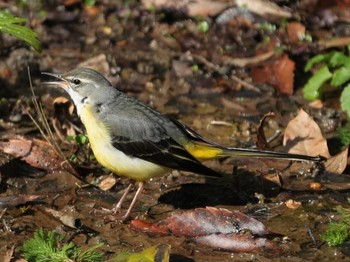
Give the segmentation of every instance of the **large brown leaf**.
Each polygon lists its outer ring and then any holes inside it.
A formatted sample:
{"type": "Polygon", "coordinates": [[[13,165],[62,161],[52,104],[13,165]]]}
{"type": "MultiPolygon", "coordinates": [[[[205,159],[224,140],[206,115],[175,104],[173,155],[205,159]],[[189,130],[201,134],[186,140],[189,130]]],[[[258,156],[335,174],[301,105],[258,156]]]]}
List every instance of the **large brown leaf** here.
{"type": "Polygon", "coordinates": [[[238,211],[230,211],[226,209],[210,207],[200,208],[180,213],[172,214],[168,217],[156,223],[150,223],[140,220],[132,220],[130,226],[135,230],[142,231],[152,235],[161,236],[169,235],[190,237],[196,242],[208,246],[238,252],[253,252],[261,249],[265,249],[277,251],[281,250],[275,243],[267,239],[256,237],[265,235],[270,233],[262,223],[238,211]]]}

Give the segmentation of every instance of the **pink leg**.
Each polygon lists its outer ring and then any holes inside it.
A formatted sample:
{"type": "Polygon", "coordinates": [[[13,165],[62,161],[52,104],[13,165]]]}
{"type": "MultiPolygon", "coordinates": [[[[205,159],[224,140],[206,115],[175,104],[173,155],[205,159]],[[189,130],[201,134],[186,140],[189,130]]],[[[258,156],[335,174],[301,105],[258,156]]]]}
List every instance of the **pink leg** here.
{"type": "Polygon", "coordinates": [[[138,188],[132,201],[127,211],[123,217],[122,220],[123,221],[127,220],[130,215],[131,212],[136,202],[138,197],[144,188],[144,182],[139,182],[138,188]]]}
{"type": "Polygon", "coordinates": [[[120,211],[122,204],[124,201],[126,197],[130,191],[131,187],[132,187],[132,183],[130,183],[126,190],[114,208],[111,210],[113,214],[115,214],[120,211]]]}

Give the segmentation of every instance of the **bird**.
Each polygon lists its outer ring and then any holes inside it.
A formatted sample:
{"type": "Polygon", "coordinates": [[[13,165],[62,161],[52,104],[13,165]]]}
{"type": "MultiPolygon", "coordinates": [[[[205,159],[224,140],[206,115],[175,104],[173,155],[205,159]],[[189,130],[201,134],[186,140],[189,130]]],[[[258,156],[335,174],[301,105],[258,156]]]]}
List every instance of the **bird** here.
{"type": "MultiPolygon", "coordinates": [[[[227,157],[251,157],[320,162],[324,159],[320,156],[310,156],[246,148],[238,148],[221,145],[205,138],[186,125],[157,111],[148,105],[114,87],[102,74],[90,68],[78,68],[62,74],[57,74],[46,72],[41,73],[54,77],[55,81],[45,83],[58,86],[67,92],[75,105],[77,112],[86,131],[92,151],[99,163],[104,167],[117,175],[127,177],[138,182],[138,188],[122,220],[128,219],[135,204],[147,181],[152,178],[166,175],[173,170],[187,171],[210,177],[221,177],[220,173],[206,166],[202,162],[206,160],[227,157]]],[[[122,197],[113,209],[113,214],[119,212],[123,202],[132,187],[131,182],[122,197]]]]}

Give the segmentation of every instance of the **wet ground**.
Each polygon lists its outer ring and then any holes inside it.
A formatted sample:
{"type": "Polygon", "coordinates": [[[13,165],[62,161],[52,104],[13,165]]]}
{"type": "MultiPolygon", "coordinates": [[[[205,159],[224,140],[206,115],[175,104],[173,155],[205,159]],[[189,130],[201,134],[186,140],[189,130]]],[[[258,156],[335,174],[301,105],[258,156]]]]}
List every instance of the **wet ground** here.
{"type": "MultiPolygon", "coordinates": [[[[72,144],[66,139],[67,131],[78,133],[83,127],[75,113],[69,114],[68,106],[53,101],[58,97],[67,95],[63,91],[41,84],[48,79],[40,72],[64,72],[82,66],[95,68],[107,77],[113,85],[164,113],[190,126],[205,137],[222,144],[239,147],[255,147],[259,122],[266,113],[275,111],[275,116],[266,119],[264,132],[273,150],[282,151],[283,130],[301,107],[310,114],[320,127],[334,154],[340,151],[333,139],[335,130],[344,123],[346,116],[340,111],[337,99],[331,97],[323,102],[323,106],[315,107],[301,97],[301,87],[308,77],[302,70],[308,58],[320,51],[316,45],[292,42],[280,23],[299,20],[315,39],[328,36],[343,37],[348,31],[348,25],[340,19],[324,26],[320,21],[330,18],[323,13],[331,7],[316,6],[313,1],[276,1],[280,6],[287,5],[297,18],[276,18],[252,15],[232,18],[220,15],[223,11],[202,18],[183,9],[146,8],[144,4],[133,1],[107,1],[97,1],[92,7],[83,1],[55,1],[1,2],[0,6],[16,15],[29,18],[28,24],[37,32],[43,47],[42,53],[37,53],[22,42],[4,34],[0,35],[0,96],[0,130],[1,140],[43,138],[28,114],[39,120],[38,113],[33,104],[27,69],[29,68],[37,101],[41,104],[60,147],[76,171],[75,175],[65,170],[42,168],[7,154],[1,156],[0,176],[1,196],[34,195],[36,200],[11,203],[1,202],[0,257],[14,245],[19,246],[39,228],[64,232],[71,236],[77,232],[76,223],[83,223],[73,241],[82,247],[100,242],[107,244],[102,248],[111,258],[122,251],[143,249],[152,245],[165,243],[171,245],[171,261],[297,261],[310,260],[331,261],[350,261],[348,243],[340,247],[329,247],[320,240],[320,234],[325,231],[327,222],[334,218],[336,206],[347,207],[350,184],[348,168],[341,175],[329,174],[311,164],[255,159],[229,159],[208,161],[206,165],[225,174],[222,179],[209,179],[190,173],[175,171],[165,177],[153,179],[148,183],[132,213],[132,219],[143,219],[155,222],[175,212],[208,206],[239,210],[261,221],[271,231],[280,235],[272,239],[284,250],[277,255],[261,250],[251,253],[236,253],[221,249],[202,246],[187,238],[171,236],[157,237],[138,232],[129,227],[129,223],[110,222],[101,209],[113,207],[129,183],[129,179],[112,176],[95,161],[87,145],[72,144]],[[284,47],[283,53],[295,62],[294,82],[284,75],[281,81],[288,86],[270,80],[262,81],[257,72],[266,66],[265,61],[245,60],[269,52],[276,44],[284,47]],[[117,177],[111,189],[104,191],[97,186],[108,177],[117,177]],[[276,31],[262,30],[261,23],[279,26],[276,31]],[[73,225],[59,220],[68,214],[73,225]],[[59,122],[60,127],[53,128],[54,121],[59,122]],[[292,199],[296,206],[285,204],[292,199]],[[228,19],[224,24],[217,17],[228,19]],[[208,29],[200,28],[205,24],[209,25],[208,29]],[[65,129],[62,123],[68,123],[65,129]]],[[[122,211],[126,210],[132,196],[128,197],[122,211]]],[[[20,258],[20,251],[16,249],[13,257],[20,258]]],[[[266,74],[278,74],[262,70],[266,74]]]]}

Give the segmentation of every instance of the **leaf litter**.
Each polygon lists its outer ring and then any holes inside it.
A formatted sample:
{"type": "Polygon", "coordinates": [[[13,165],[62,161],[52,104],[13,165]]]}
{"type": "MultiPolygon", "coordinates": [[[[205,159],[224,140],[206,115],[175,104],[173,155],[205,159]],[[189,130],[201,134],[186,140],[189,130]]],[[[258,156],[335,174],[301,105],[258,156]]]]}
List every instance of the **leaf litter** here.
{"type": "MultiPolygon", "coordinates": [[[[211,17],[205,17],[209,26],[207,33],[199,32],[197,19],[170,17],[158,10],[146,10],[132,4],[115,7],[116,3],[99,4],[89,9],[78,1],[65,2],[66,10],[48,9],[47,18],[36,18],[37,12],[31,11],[34,27],[40,25],[44,33],[42,37],[46,49],[40,61],[40,71],[52,71],[62,72],[73,68],[89,57],[85,62],[109,76],[114,85],[152,105],[162,112],[168,112],[190,125],[194,124],[202,134],[224,144],[247,147],[255,145],[255,134],[263,134],[256,127],[263,114],[270,111],[277,112],[275,118],[279,128],[285,127],[294,115],[296,108],[303,108],[309,112],[308,105],[299,99],[298,68],[310,53],[334,46],[342,46],[348,43],[348,37],[342,37],[342,28],[330,15],[309,3],[302,3],[300,7],[276,8],[276,15],[280,11],[304,16],[308,7],[315,11],[301,23],[307,28],[287,22],[287,26],[277,26],[277,31],[273,32],[260,28],[261,22],[250,9],[250,15],[244,15],[228,2],[209,10],[209,14],[222,15],[227,18],[225,23],[219,24],[211,17]],[[317,16],[335,28],[338,35],[334,38],[317,31],[320,27],[313,19],[317,16]],[[262,68],[266,73],[260,85],[252,82],[251,68],[262,68]],[[316,40],[310,43],[300,38],[311,34],[316,40]],[[276,92],[294,93],[286,99],[279,96],[276,92]],[[269,39],[275,44],[270,46],[261,40],[269,39]],[[228,125],[209,125],[212,121],[228,125]]],[[[257,210],[251,215],[256,216],[269,228],[286,236],[284,243],[277,242],[289,254],[282,258],[301,259],[334,258],[334,250],[321,245],[317,247],[303,244],[313,238],[312,245],[321,243],[318,236],[321,226],[329,219],[323,214],[339,203],[346,206],[349,186],[347,166],[347,153],[345,149],[336,156],[330,156],[324,172],[305,163],[282,163],[265,160],[228,160],[209,162],[209,166],[231,175],[220,181],[207,181],[206,190],[196,192],[183,201],[196,203],[196,200],[215,199],[215,204],[226,208],[243,210],[247,215],[250,208],[257,210]],[[211,182],[219,189],[214,195],[210,195],[211,182]],[[223,197],[240,200],[234,204],[223,201],[223,197]]],[[[19,164],[18,159],[8,159],[1,166],[1,183],[4,195],[21,194],[47,196],[53,211],[64,217],[64,207],[73,204],[84,224],[100,233],[91,240],[107,242],[112,252],[119,252],[126,247],[158,246],[160,240],[172,244],[172,252],[198,261],[223,259],[252,260],[252,255],[234,254],[186,242],[186,237],[165,236],[160,239],[131,231],[127,226],[108,223],[92,211],[103,206],[112,206],[117,200],[128,181],[122,178],[106,182],[107,191],[103,192],[94,186],[100,177],[108,174],[92,160],[76,167],[85,182],[70,179],[72,174],[62,171],[49,170],[50,175],[31,177],[22,172],[12,172],[13,165],[19,164]]],[[[152,180],[134,214],[151,220],[156,225],[164,213],[173,212],[174,206],[163,203],[153,206],[160,196],[177,188],[186,188],[194,192],[194,183],[205,182],[205,178],[181,176],[179,172],[173,172],[169,177],[152,180]]],[[[21,243],[30,233],[26,228],[40,225],[51,229],[62,227],[62,221],[51,219],[30,206],[19,215],[15,216],[16,223],[12,224],[13,212],[4,212],[3,219],[17,235],[5,230],[5,247],[10,251],[13,243],[21,243]]],[[[12,59],[3,59],[5,65],[0,67],[0,75],[9,80],[12,89],[19,93],[24,92],[23,81],[16,80],[21,62],[14,66],[13,61],[24,54],[11,45],[11,49],[2,48],[4,54],[10,51],[12,59]]],[[[310,123],[311,133],[293,134],[293,143],[307,152],[318,154],[327,152],[326,147],[314,149],[315,144],[302,143],[309,140],[324,145],[322,133],[315,136],[316,127],[310,123]]],[[[221,236],[221,250],[228,249],[224,244],[236,240],[256,247],[269,245],[250,234],[249,229],[247,234],[221,236]]],[[[59,122],[62,138],[80,124],[65,113],[59,122]]],[[[30,134],[24,132],[24,146],[13,153],[22,158],[21,151],[30,152],[34,139],[32,130],[30,134]]],[[[281,138],[278,134],[273,140],[267,143],[274,150],[286,151],[281,145],[281,138]]],[[[26,123],[25,117],[21,123],[11,122],[6,131],[1,129],[2,134],[8,133],[26,123]]],[[[260,137],[265,143],[275,131],[265,120],[264,129],[267,139],[260,137]]],[[[43,154],[35,154],[24,166],[35,165],[35,158],[43,156],[43,163],[49,163],[43,154]]],[[[201,244],[210,245],[219,241],[216,235],[211,235],[201,244]]],[[[92,239],[86,233],[75,238],[77,242],[85,243],[92,239]]],[[[253,260],[266,261],[266,256],[256,251],[253,260]]],[[[265,22],[276,24],[272,18],[261,13],[265,22]]],[[[320,109],[312,114],[317,114],[330,103],[323,103],[320,109]]],[[[198,201],[196,206],[206,206],[207,201],[198,201]]],[[[68,153],[74,151],[74,145],[67,145],[62,148],[69,147],[68,153]]],[[[260,10],[268,6],[257,0],[255,7],[262,3],[260,10]]],[[[54,92],[46,90],[42,93],[59,96],[54,92]]],[[[50,204],[33,202],[29,204],[46,206],[50,204]]],[[[44,105],[43,109],[53,108],[50,103],[44,105]]],[[[186,2],[192,8],[197,2],[186,2]]],[[[179,200],[175,199],[178,208],[182,207],[179,200]]],[[[344,11],[339,18],[347,19],[344,11]]],[[[1,144],[10,150],[11,144],[1,144]]],[[[1,45],[9,43],[6,37],[1,45]]],[[[323,136],[329,139],[330,131],[323,136]]],[[[190,10],[195,14],[200,14],[194,9],[190,10]]],[[[6,118],[7,114],[2,110],[2,115],[6,118]]],[[[59,160],[53,166],[58,167],[59,160]]]]}

